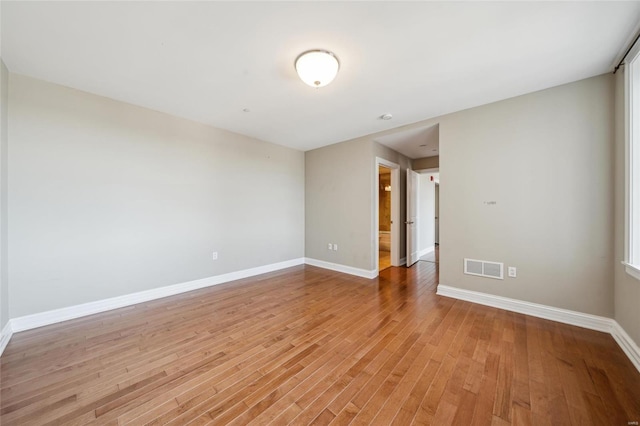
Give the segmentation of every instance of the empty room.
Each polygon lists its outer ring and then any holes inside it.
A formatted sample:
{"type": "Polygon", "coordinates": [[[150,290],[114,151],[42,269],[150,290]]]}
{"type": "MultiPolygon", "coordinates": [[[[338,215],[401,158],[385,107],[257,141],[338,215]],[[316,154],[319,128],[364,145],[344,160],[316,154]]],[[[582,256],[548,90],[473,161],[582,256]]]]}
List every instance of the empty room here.
{"type": "Polygon", "coordinates": [[[640,6],[638,1],[508,2],[425,2],[11,1],[0,1],[0,424],[5,425],[308,425],[636,425],[640,424],[640,6]]]}

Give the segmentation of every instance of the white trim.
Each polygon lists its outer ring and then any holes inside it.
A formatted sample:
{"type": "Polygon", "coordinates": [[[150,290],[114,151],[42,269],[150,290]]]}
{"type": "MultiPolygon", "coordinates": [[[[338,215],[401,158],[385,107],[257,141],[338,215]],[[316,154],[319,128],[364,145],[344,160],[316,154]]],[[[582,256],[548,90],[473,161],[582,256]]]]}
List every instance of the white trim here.
{"type": "Polygon", "coordinates": [[[599,331],[610,332],[612,319],[549,306],[473,291],[462,289],[441,284],[437,286],[437,294],[484,305],[524,314],[599,331]]]}
{"type": "Polygon", "coordinates": [[[311,258],[305,258],[305,264],[322,268],[339,272],[357,276],[370,279],[373,279],[377,277],[378,273],[377,269],[371,270],[367,270],[344,265],[315,259],[311,258]]]}
{"type": "Polygon", "coordinates": [[[637,345],[617,322],[613,319],[544,305],[478,292],[457,288],[441,284],[437,285],[437,294],[443,296],[480,304],[519,313],[594,330],[609,333],[613,337],[636,368],[640,371],[640,349],[637,345]]]}
{"type": "Polygon", "coordinates": [[[378,190],[379,184],[379,166],[383,166],[387,168],[391,169],[391,184],[392,188],[391,193],[391,266],[399,266],[402,264],[399,259],[400,251],[400,165],[380,157],[376,157],[374,162],[375,166],[373,183],[372,188],[372,204],[371,208],[372,216],[372,221],[371,225],[372,233],[372,251],[371,255],[374,260],[376,275],[379,270],[379,194],[378,190]]]}
{"type": "Polygon", "coordinates": [[[306,264],[370,279],[376,278],[378,274],[376,269],[371,271],[309,258],[298,258],[291,260],[215,276],[145,291],[92,302],[14,318],[8,321],[0,336],[0,356],[8,343],[13,333],[32,329],[65,321],[137,304],[207,287],[262,274],[299,265],[306,264]]]}
{"type": "Polygon", "coordinates": [[[404,258],[401,258],[399,262],[399,266],[407,265],[406,264],[406,257],[402,257],[404,258]]]}
{"type": "Polygon", "coordinates": [[[635,265],[633,265],[623,261],[624,262],[620,262],[625,266],[625,272],[635,278],[635,279],[640,280],[640,269],[635,265]]]}
{"type": "Polygon", "coordinates": [[[2,354],[13,334],[12,323],[10,319],[0,333],[0,357],[2,354]]]}
{"type": "Polygon", "coordinates": [[[28,330],[106,311],[149,301],[232,281],[303,264],[305,258],[299,258],[286,261],[205,278],[130,294],[72,306],[10,319],[12,333],[28,330]]]}
{"type": "Polygon", "coordinates": [[[613,322],[613,326],[611,332],[612,337],[613,337],[624,352],[634,365],[639,372],[640,370],[640,348],[631,338],[626,332],[619,324],[618,322],[612,320],[613,322]]]}
{"type": "Polygon", "coordinates": [[[629,235],[630,228],[629,211],[630,204],[629,200],[630,192],[629,188],[630,176],[630,128],[631,122],[630,118],[631,108],[631,101],[630,88],[632,80],[630,76],[631,74],[629,68],[625,63],[624,74],[624,103],[625,113],[624,136],[624,147],[625,151],[624,156],[624,261],[629,260],[629,244],[630,240],[629,235]]]}
{"type": "MultiPolygon", "coordinates": [[[[181,293],[299,265],[303,263],[323,268],[371,279],[377,277],[377,271],[371,271],[308,258],[299,258],[282,262],[174,285],[118,297],[16,318],[9,320],[0,333],[0,356],[2,354],[14,332],[23,331],[109,310],[157,299],[181,293]]],[[[438,295],[454,298],[578,326],[586,328],[610,333],[637,369],[640,371],[640,348],[615,320],[597,316],[478,292],[466,290],[440,284],[436,287],[438,295]]]]}
{"type": "Polygon", "coordinates": [[[638,271],[637,265],[640,261],[640,223],[636,218],[640,209],[640,188],[638,184],[640,180],[640,122],[633,119],[640,111],[640,88],[638,84],[640,77],[640,43],[636,43],[629,52],[625,61],[625,85],[624,89],[625,101],[625,184],[624,188],[625,194],[624,199],[625,203],[624,254],[624,261],[636,270],[625,269],[628,273],[638,279],[638,274],[633,274],[638,271]]]}
{"type": "Polygon", "coordinates": [[[427,254],[431,253],[435,251],[435,245],[428,247],[420,251],[419,250],[418,256],[419,258],[427,254]]]}

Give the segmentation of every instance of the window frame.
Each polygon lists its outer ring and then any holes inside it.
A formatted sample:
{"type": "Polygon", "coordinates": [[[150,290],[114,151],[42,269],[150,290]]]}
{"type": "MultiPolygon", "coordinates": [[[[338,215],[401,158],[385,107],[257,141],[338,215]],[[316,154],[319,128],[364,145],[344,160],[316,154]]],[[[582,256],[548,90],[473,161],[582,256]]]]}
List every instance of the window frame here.
{"type": "Polygon", "coordinates": [[[625,64],[625,242],[624,263],[626,273],[640,281],[640,43],[636,43],[629,52],[625,64]]]}

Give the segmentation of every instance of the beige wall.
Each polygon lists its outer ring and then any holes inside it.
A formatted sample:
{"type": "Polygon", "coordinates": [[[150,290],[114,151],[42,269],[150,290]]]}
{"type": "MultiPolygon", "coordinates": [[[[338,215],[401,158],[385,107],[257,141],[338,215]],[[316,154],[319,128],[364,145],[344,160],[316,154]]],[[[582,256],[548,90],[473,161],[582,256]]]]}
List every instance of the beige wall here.
{"type": "MultiPolygon", "coordinates": [[[[613,316],[613,293],[611,287],[613,272],[613,201],[612,197],[613,177],[612,139],[613,125],[613,92],[611,75],[605,75],[416,123],[403,129],[440,123],[440,178],[447,183],[440,188],[440,227],[441,259],[440,282],[452,286],[599,315],[613,316]],[[502,262],[518,268],[518,278],[500,281],[464,275],[461,266],[465,257],[502,262]]],[[[371,216],[371,200],[364,195],[373,187],[375,167],[370,160],[368,183],[362,176],[367,146],[377,135],[366,137],[308,152],[306,156],[307,256],[366,269],[372,269],[374,253],[363,257],[370,226],[363,221],[371,216]],[[326,243],[341,236],[348,237],[347,253],[326,255],[326,243]],[[334,184],[321,184],[322,171],[332,166],[337,171],[334,184]]],[[[409,167],[409,159],[375,142],[373,157],[379,156],[392,161],[404,161],[403,168],[409,167]]],[[[406,191],[403,169],[401,194],[406,191]]]]}
{"type": "Polygon", "coordinates": [[[9,147],[9,265],[10,318],[303,257],[304,253],[304,153],[149,110],[15,74],[10,75],[9,147]],[[219,251],[219,260],[212,261],[212,251],[219,251]]]}
{"type": "Polygon", "coordinates": [[[449,115],[440,118],[440,176],[443,183],[440,189],[440,253],[441,257],[440,282],[451,286],[598,315],[613,317],[613,294],[611,287],[613,272],[613,156],[612,143],[613,121],[613,80],[611,75],[603,75],[449,115]],[[498,280],[463,275],[463,261],[465,257],[501,262],[518,268],[518,278],[498,280]],[[496,205],[484,204],[494,200],[496,205]]]}
{"type": "Polygon", "coordinates": [[[624,179],[625,173],[625,121],[624,68],[620,68],[615,77],[615,179],[615,226],[614,230],[615,240],[614,265],[615,279],[615,319],[625,330],[630,337],[640,346],[640,282],[626,273],[623,266],[620,262],[624,260],[625,228],[625,183],[624,179]]]}
{"type": "MultiPolygon", "coordinates": [[[[305,255],[310,258],[371,271],[375,269],[377,229],[374,225],[374,195],[376,190],[375,179],[378,172],[375,162],[376,156],[400,165],[400,218],[404,222],[406,201],[406,170],[410,165],[410,160],[398,153],[374,141],[368,136],[305,152],[305,255]],[[327,249],[328,243],[338,243],[339,251],[332,251],[327,249]]],[[[405,234],[401,232],[399,244],[401,258],[405,257],[405,234]]]]}
{"type": "Polygon", "coordinates": [[[371,161],[371,141],[358,139],[305,152],[305,253],[306,257],[367,270],[373,269],[371,262],[371,233],[372,173],[377,171],[371,161]],[[327,248],[328,243],[338,244],[338,251],[332,251],[327,248]]]}
{"type": "MultiPolygon", "coordinates": [[[[376,171],[373,159],[378,156],[409,166],[409,159],[375,142],[371,159],[365,159],[369,144],[377,135],[440,123],[440,179],[445,182],[440,189],[440,283],[451,286],[598,315],[613,317],[614,307],[612,286],[613,268],[613,78],[609,75],[604,75],[413,124],[405,127],[307,152],[306,210],[307,256],[372,270],[374,251],[366,256],[371,217],[371,195],[376,171]],[[462,274],[464,257],[502,262],[518,268],[517,279],[494,280],[462,274]],[[326,243],[341,237],[348,253],[328,253],[326,243]],[[336,171],[328,183],[325,178],[328,169],[336,171]],[[362,177],[368,167],[368,179],[362,177]]],[[[405,173],[403,169],[401,194],[405,193],[405,173]]],[[[404,257],[404,237],[401,246],[404,257]]]]}
{"type": "MultiPolygon", "coordinates": [[[[368,270],[375,268],[372,209],[377,156],[401,164],[401,219],[405,218],[406,169],[411,167],[411,160],[373,141],[373,135],[303,153],[155,112],[11,73],[9,80],[9,181],[8,193],[10,286],[0,292],[1,316],[6,323],[7,290],[11,295],[10,317],[19,316],[304,256],[368,270]],[[270,212],[269,227],[255,217],[255,211],[270,212]],[[328,242],[339,244],[339,251],[327,251],[328,242]],[[210,260],[212,250],[220,251],[217,263],[210,260]]],[[[622,257],[623,194],[620,190],[623,170],[623,124],[621,76],[605,75],[424,121],[402,129],[440,123],[441,177],[441,259],[440,282],[444,284],[599,315],[614,316],[636,342],[640,341],[640,286],[618,264],[622,257]],[[462,275],[463,257],[500,261],[518,268],[518,278],[500,281],[462,275]],[[617,86],[615,130],[614,125],[614,82],[617,86]],[[611,281],[615,275],[615,299],[611,281]]],[[[6,136],[2,137],[0,185],[7,185],[6,136]]],[[[6,214],[0,207],[1,221],[6,230],[6,214]]],[[[402,231],[401,257],[405,257],[405,243],[402,231]]],[[[7,123],[3,120],[0,134],[6,135],[7,123]]],[[[1,114],[7,109],[3,96],[1,114]]]]}
{"type": "MultiPolygon", "coordinates": [[[[406,219],[406,173],[407,169],[411,169],[411,160],[403,155],[375,141],[369,136],[361,139],[371,140],[373,154],[370,158],[371,169],[375,170],[375,158],[381,158],[399,165],[400,169],[399,175],[400,179],[399,189],[399,202],[400,206],[399,211],[400,224],[399,228],[400,230],[398,238],[399,240],[399,257],[402,262],[406,256],[406,235],[404,222],[406,219]]],[[[378,255],[375,252],[375,242],[371,241],[372,264],[371,269],[375,268],[375,257],[378,255]]],[[[375,180],[371,180],[369,184],[372,189],[375,185],[375,180]]],[[[372,179],[375,176],[371,175],[372,179]]]]}
{"type": "Polygon", "coordinates": [[[8,144],[8,85],[9,73],[3,61],[0,58],[0,331],[4,328],[9,318],[8,256],[7,219],[8,219],[7,210],[7,184],[8,166],[7,162],[8,144]]]}
{"type": "Polygon", "coordinates": [[[439,168],[439,156],[433,156],[431,157],[426,157],[412,160],[412,166],[413,170],[421,170],[439,168]]]}

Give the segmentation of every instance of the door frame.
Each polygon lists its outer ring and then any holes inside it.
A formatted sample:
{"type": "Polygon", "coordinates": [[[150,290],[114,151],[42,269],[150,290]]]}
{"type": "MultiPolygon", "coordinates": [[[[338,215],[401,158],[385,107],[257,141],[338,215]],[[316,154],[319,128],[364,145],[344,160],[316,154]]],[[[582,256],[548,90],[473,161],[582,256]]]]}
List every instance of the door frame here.
{"type": "Polygon", "coordinates": [[[372,217],[372,225],[371,229],[373,254],[376,276],[379,272],[379,187],[380,183],[379,178],[379,165],[391,169],[391,266],[400,266],[400,237],[400,165],[376,156],[374,164],[374,175],[372,217]]]}

